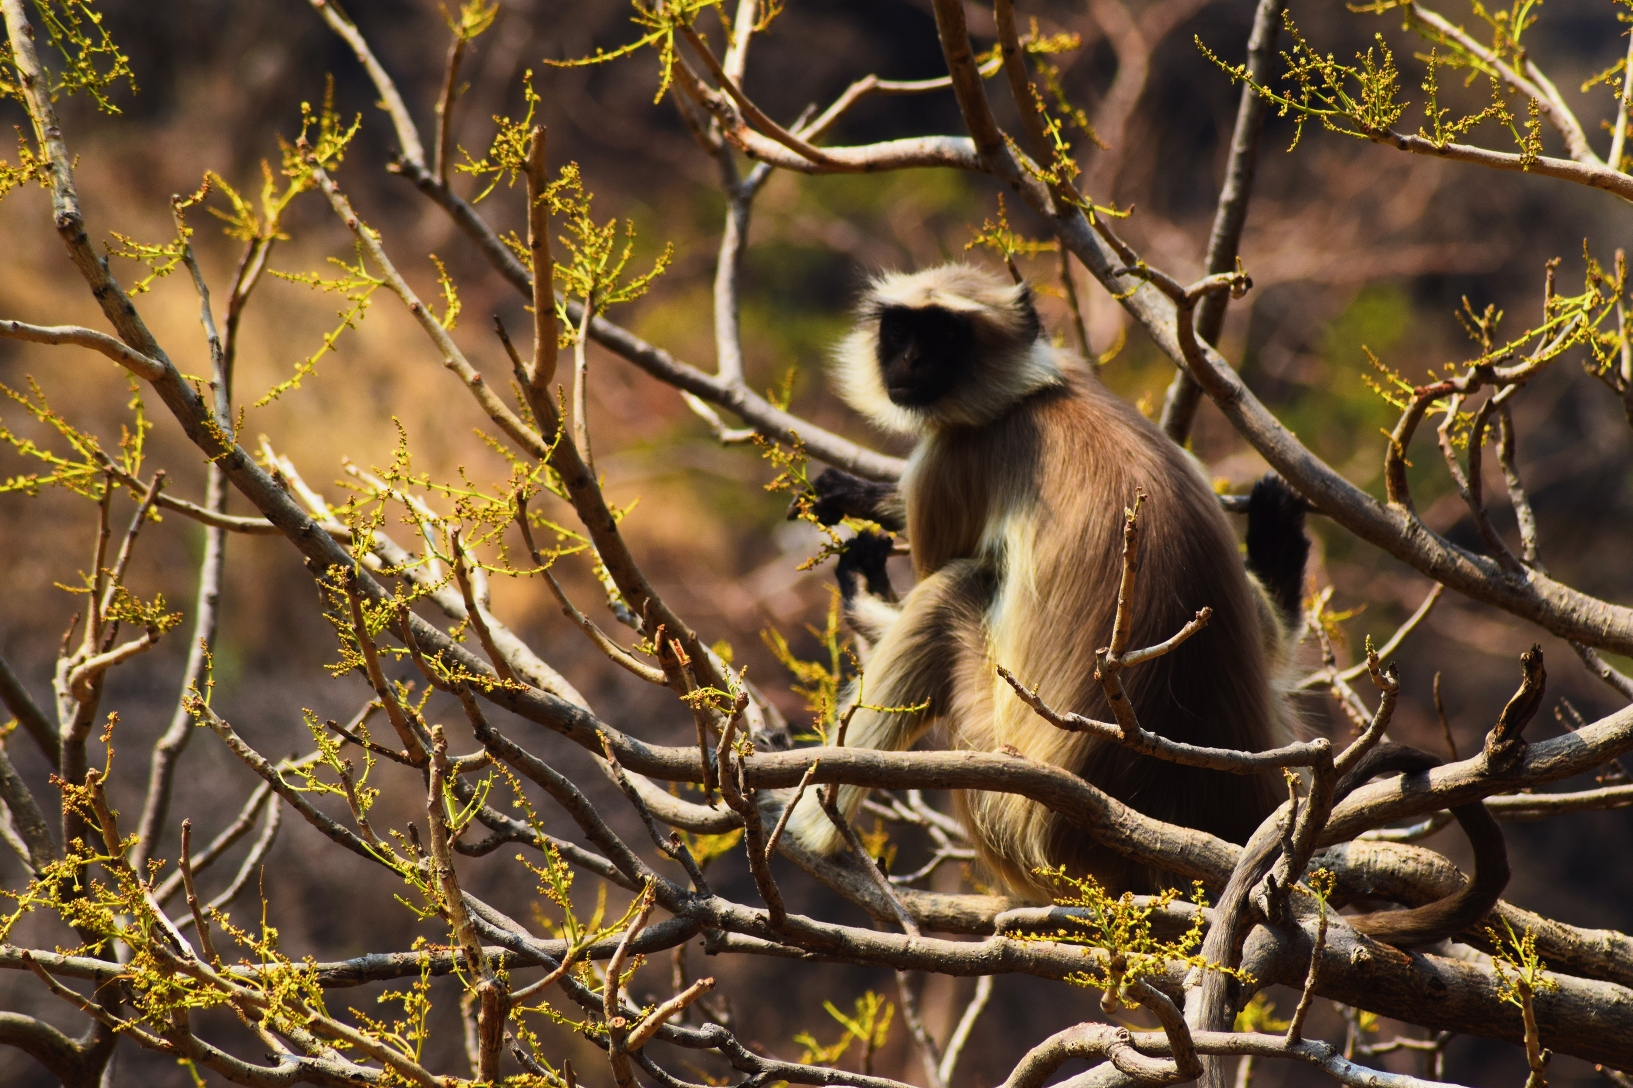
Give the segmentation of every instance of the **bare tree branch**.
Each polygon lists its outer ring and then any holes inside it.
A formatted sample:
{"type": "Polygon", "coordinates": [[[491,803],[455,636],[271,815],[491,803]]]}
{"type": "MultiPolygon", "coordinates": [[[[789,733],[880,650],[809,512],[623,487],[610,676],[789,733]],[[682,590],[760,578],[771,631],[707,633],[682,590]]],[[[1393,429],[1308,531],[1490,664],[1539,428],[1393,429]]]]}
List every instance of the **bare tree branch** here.
{"type": "Polygon", "coordinates": [[[98,351],[119,364],[136,376],[151,381],[160,379],[165,369],[158,361],[128,347],[118,339],[93,330],[75,326],[41,327],[13,320],[0,320],[0,336],[44,344],[72,344],[98,351]]]}
{"type": "MultiPolygon", "coordinates": [[[[1258,146],[1268,103],[1247,84],[1242,85],[1229,154],[1208,245],[1204,269],[1207,274],[1229,273],[1238,259],[1258,158],[1258,146]]],[[[1262,87],[1268,81],[1282,9],[1280,0],[1258,0],[1247,44],[1246,72],[1250,80],[1262,87]]],[[[1182,445],[1188,439],[1203,390],[1186,369],[1180,368],[1167,389],[1160,422],[1164,432],[1182,445]]],[[[1205,342],[1217,346],[1229,298],[1215,294],[1204,300],[1197,312],[1196,335],[1205,342]]]]}
{"type": "Polygon", "coordinates": [[[55,769],[59,760],[59,744],[56,730],[4,658],[0,656],[0,700],[29,735],[55,769]]]}

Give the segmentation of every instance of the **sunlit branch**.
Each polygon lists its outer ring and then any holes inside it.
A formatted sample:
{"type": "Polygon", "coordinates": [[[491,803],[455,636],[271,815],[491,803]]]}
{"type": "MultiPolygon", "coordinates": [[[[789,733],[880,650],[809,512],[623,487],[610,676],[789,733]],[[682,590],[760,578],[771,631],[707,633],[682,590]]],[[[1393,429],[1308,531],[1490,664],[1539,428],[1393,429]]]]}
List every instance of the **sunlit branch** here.
{"type": "MultiPolygon", "coordinates": [[[[1405,640],[1421,626],[1439,600],[1445,589],[1444,585],[1436,584],[1414,611],[1376,652],[1376,658],[1384,660],[1391,658],[1405,640]]],[[[1335,679],[1346,682],[1354,680],[1370,672],[1367,660],[1363,660],[1336,673],[1336,677],[1324,669],[1305,676],[1297,685],[1302,690],[1331,682],[1335,679]]]]}
{"type": "MultiPolygon", "coordinates": [[[[1536,102],[1542,115],[1560,133],[1573,160],[1591,166],[1603,166],[1602,162],[1592,150],[1577,118],[1561,99],[1558,91],[1528,56],[1524,60],[1524,73],[1517,70],[1458,26],[1414,0],[1410,0],[1402,7],[1416,20],[1444,42],[1449,42],[1477,59],[1486,70],[1496,73],[1506,83],[1536,102]]],[[[1617,166],[1613,159],[1610,167],[1617,166]]]]}
{"type": "Polygon", "coordinates": [[[156,380],[163,375],[164,369],[161,363],[129,347],[114,337],[89,329],[76,326],[36,326],[13,320],[0,320],[0,336],[31,342],[53,345],[71,344],[81,346],[102,353],[138,377],[147,380],[156,380]]]}
{"type": "Polygon", "coordinates": [[[373,53],[365,38],[335,0],[310,0],[311,5],[330,28],[343,39],[357,57],[381,96],[381,106],[390,117],[403,157],[421,166],[425,165],[424,149],[411,115],[392,81],[373,53]]]}

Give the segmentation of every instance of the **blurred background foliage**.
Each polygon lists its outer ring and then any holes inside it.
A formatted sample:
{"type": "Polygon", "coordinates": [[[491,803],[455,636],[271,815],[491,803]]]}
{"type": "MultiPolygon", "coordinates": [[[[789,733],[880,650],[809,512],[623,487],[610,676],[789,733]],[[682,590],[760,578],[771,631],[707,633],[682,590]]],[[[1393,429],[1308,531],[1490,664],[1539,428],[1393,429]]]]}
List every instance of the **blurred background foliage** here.
{"type": "MultiPolygon", "coordinates": [[[[1453,314],[1463,300],[1505,309],[1516,332],[1540,313],[1544,261],[1563,256],[1562,283],[1580,275],[1583,240],[1607,263],[1633,219],[1613,197],[1553,181],[1431,161],[1309,129],[1291,154],[1292,124],[1271,117],[1242,255],[1256,287],[1231,309],[1222,346],[1281,419],[1348,478],[1380,495],[1384,435],[1396,414],[1366,386],[1366,348],[1409,379],[1472,353],[1453,314]]],[[[465,315],[454,335],[489,374],[503,373],[488,315],[525,328],[523,304],[436,208],[387,171],[394,137],[356,60],[300,0],[103,0],[110,31],[129,54],[141,91],[118,96],[119,116],[98,115],[79,97],[61,104],[93,233],[170,238],[170,194],[193,191],[208,168],[248,193],[332,76],[339,113],[364,122],[337,178],[424,298],[437,297],[434,252],[458,283],[465,315]]],[[[639,268],[672,242],[675,263],[645,299],[611,316],[679,357],[712,370],[711,278],[724,207],[716,173],[667,101],[653,105],[657,75],[651,54],[586,69],[543,65],[632,39],[625,0],[502,0],[497,23],[469,56],[453,132],[479,158],[500,115],[520,113],[523,73],[532,70],[554,163],[579,162],[599,216],[632,221],[639,268]]],[[[723,639],[797,724],[805,716],[759,632],[774,626],[807,656],[830,599],[828,568],[796,570],[817,543],[762,486],[774,473],[750,447],[720,448],[672,390],[592,347],[591,408],[598,463],[614,503],[639,502],[624,527],[659,592],[708,639],[723,639]]],[[[1252,11],[1239,0],[1038,0],[1021,11],[1083,40],[1059,60],[1067,92],[1093,116],[1123,110],[1107,151],[1082,145],[1089,193],[1135,210],[1121,228],[1148,259],[1185,280],[1199,272],[1238,93],[1191,39],[1238,60],[1252,11]],[[1147,17],[1162,23],[1141,81],[1112,39],[1147,17]]],[[[941,170],[873,176],[772,178],[757,204],[742,278],[744,346],[752,386],[791,389],[793,410],[825,426],[879,445],[827,392],[822,364],[861,282],[872,271],[957,259],[997,202],[988,180],[941,170]]],[[[344,498],[345,463],[384,465],[403,426],[419,472],[502,481],[506,466],[479,438],[482,421],[398,306],[375,307],[298,388],[247,416],[246,435],[266,434],[331,501],[344,498]]],[[[1563,580],[1609,600],[1633,600],[1629,432],[1618,403],[1571,361],[1535,380],[1515,405],[1521,464],[1540,522],[1545,562],[1563,580]]],[[[368,696],[357,677],[332,680],[318,667],[336,656],[311,578],[281,538],[234,537],[216,669],[216,707],[269,756],[305,746],[301,708],[345,720],[368,696]]],[[[1562,643],[1487,607],[1449,597],[1404,648],[1396,739],[1444,750],[1430,689],[1437,672],[1459,750],[1472,751],[1518,680],[1517,652],[1540,639],[1550,667],[1550,690],[1592,718],[1615,707],[1562,643]]],[[[925,0],[793,0],[750,55],[747,89],[772,116],[787,120],[869,72],[897,80],[944,74],[925,0]]],[[[42,698],[58,639],[76,603],[60,589],[89,564],[95,509],[64,491],[0,495],[0,650],[42,698]]],[[[285,951],[328,959],[408,944],[424,927],[300,820],[286,820],[264,887],[285,951]]],[[[1612,811],[1508,828],[1515,873],[1510,899],[1579,925],[1633,928],[1630,814],[1612,811]]],[[[495,582],[495,609],[610,720],[646,739],[682,743],[694,728],[680,707],[605,665],[534,582],[495,582]]],[[[787,1054],[797,1031],[836,1034],[821,1006],[893,984],[858,968],[790,968],[772,959],[708,964],[694,947],[690,971],[723,974],[744,1035],[787,1054]]],[[[102,324],[50,229],[47,195],[28,187],[0,202],[0,313],[42,323],[102,324]]],[[[1332,585],[1351,649],[1388,636],[1430,589],[1423,577],[1315,518],[1314,586],[1332,585]]],[[[341,300],[271,279],[246,313],[236,399],[248,405],[318,347],[341,300]]],[[[1606,90],[1575,91],[1625,49],[1609,0],[1551,0],[1528,45],[1595,134],[1615,105],[1606,90]]],[[[113,443],[130,412],[125,384],[98,357],[0,340],[0,382],[21,390],[32,376],[58,411],[113,443]]],[[[449,33],[431,0],[352,0],[348,5],[428,134],[449,33]]],[[[1091,994],[1003,976],[959,1079],[993,1084],[1030,1041],[1091,1014],[1091,994]]],[[[179,635],[113,679],[104,706],[121,714],[113,799],[138,808],[149,745],[167,723],[187,646],[179,635]]],[[[253,786],[247,771],[207,737],[186,752],[175,812],[205,829],[221,826],[253,786]]],[[[190,610],[202,530],[172,515],[143,538],[132,584],[190,610]]],[[[1347,57],[1384,31],[1405,71],[1403,98],[1416,102],[1414,47],[1395,20],[1302,1],[1292,11],[1315,46],[1347,57]]],[[[960,130],[951,94],[868,100],[844,120],[837,141],[960,130]]],[[[344,229],[317,195],[292,206],[272,267],[306,273],[350,255],[344,229]]],[[[141,300],[147,319],[185,372],[208,371],[191,285],[171,276],[141,300]]],[[[1479,540],[1425,430],[1412,451],[1414,492],[1430,526],[1475,549],[1479,540]]],[[[1135,332],[1102,373],[1119,392],[1155,413],[1173,367],[1135,332]]],[[[1205,404],[1193,446],[1214,476],[1241,488],[1265,466],[1205,404]]],[[[1520,1050],[1466,1039],[1452,1045],[1447,1075],[1471,1083],[1520,1082],[1520,1050]]],[[[168,418],[159,418],[150,453],[185,497],[201,494],[202,465],[168,418]]],[[[1080,274],[1092,351],[1104,352],[1124,336],[1117,303],[1080,274]]],[[[195,247],[221,298],[238,248],[197,213],[195,247]]],[[[185,1072],[131,1048],[116,1058],[115,1084],[184,1084],[185,1072]]],[[[471,890],[527,918],[528,881],[475,869],[471,890]]],[[[70,1020],[25,976],[0,976],[0,1006],[70,1020]]],[[[941,1036],[972,984],[935,978],[925,992],[925,1018],[941,1036]]],[[[1052,253],[1021,262],[1043,289],[1050,327],[1067,335],[1052,253]]],[[[920,1072],[899,1028],[873,1062],[877,1072],[914,1081],[920,1072]]],[[[479,207],[501,229],[522,227],[521,192],[501,185],[479,207]]],[[[0,1083],[46,1084],[28,1057],[0,1049],[0,1083]]],[[[1349,726],[1325,699],[1308,699],[1311,731],[1345,735],[1349,726]]],[[[600,598],[585,566],[566,560],[569,589],[582,606],[600,598]]],[[[441,982],[439,1046],[458,1051],[457,1015],[441,982]]],[[[0,418],[16,435],[47,441],[45,429],[5,402],[0,418]]],[[[729,894],[753,896],[739,859],[717,863],[729,894]]],[[[47,771],[27,744],[11,745],[21,770],[42,787],[47,771]]],[[[1562,1059],[1550,1073],[1557,1084],[1589,1083],[1592,1071],[1562,1059]]],[[[849,919],[855,910],[803,884],[808,903],[849,919]]],[[[1259,1071],[1264,1085],[1314,1076],[1284,1064],[1259,1071]]],[[[611,789],[573,753],[562,754],[589,790],[611,789]]],[[[560,1030],[562,1052],[597,1070],[586,1045],[560,1030]]],[[[1500,483],[1488,487],[1501,531],[1514,530],[1500,483]]],[[[990,42],[991,12],[970,5],[978,46],[990,42]]],[[[0,451],[0,478],[28,470],[10,451],[0,451]]],[[[23,879],[11,855],[0,857],[4,884],[23,879]]],[[[1456,831],[1430,842],[1461,860],[1456,831]]],[[[1,103],[0,120],[27,123],[15,103],[1,103]]],[[[368,989],[334,1001],[372,1007],[368,989]]],[[[1017,230],[1037,231],[1012,205],[1017,230]]]]}

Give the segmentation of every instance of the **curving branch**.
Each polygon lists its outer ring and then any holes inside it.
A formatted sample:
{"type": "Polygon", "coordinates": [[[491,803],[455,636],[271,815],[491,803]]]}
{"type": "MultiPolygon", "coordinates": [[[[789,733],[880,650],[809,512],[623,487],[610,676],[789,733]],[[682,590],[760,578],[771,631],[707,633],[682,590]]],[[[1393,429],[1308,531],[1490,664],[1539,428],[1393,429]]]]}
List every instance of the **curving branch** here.
{"type": "Polygon", "coordinates": [[[164,367],[160,362],[106,334],[78,326],[36,326],[13,320],[0,320],[0,336],[31,342],[55,345],[70,344],[85,347],[105,355],[139,378],[152,381],[162,376],[164,367]]]}

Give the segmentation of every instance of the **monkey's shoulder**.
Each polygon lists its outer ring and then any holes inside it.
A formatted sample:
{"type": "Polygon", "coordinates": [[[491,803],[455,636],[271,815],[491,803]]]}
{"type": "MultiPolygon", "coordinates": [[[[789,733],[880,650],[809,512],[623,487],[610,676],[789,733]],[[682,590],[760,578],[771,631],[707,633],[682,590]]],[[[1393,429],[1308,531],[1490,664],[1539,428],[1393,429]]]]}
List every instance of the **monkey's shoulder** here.
{"type": "Polygon", "coordinates": [[[1209,488],[1200,466],[1133,406],[1089,376],[1074,376],[1073,380],[1032,395],[998,417],[980,426],[951,426],[929,430],[913,453],[903,485],[905,491],[938,501],[983,502],[1000,495],[1044,497],[1056,492],[1101,494],[1123,488],[1143,487],[1153,496],[1175,489],[1205,493],[1209,488]]]}

